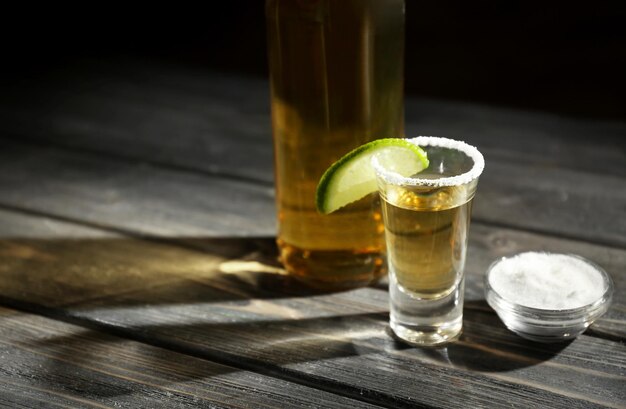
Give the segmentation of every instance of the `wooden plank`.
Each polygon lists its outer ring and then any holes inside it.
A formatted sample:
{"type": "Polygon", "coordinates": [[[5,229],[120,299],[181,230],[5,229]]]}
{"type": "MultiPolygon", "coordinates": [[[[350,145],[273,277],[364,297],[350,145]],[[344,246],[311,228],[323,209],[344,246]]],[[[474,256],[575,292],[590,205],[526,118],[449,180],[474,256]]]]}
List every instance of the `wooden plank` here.
{"type": "MultiPolygon", "coordinates": [[[[102,308],[71,316],[119,330],[124,335],[203,357],[254,369],[276,365],[288,379],[315,380],[351,396],[361,394],[366,400],[390,407],[405,407],[413,404],[433,406],[458,407],[485,405],[492,407],[509,407],[512,401],[523,407],[618,407],[624,398],[623,391],[624,344],[582,336],[569,346],[547,347],[528,343],[504,330],[491,314],[483,316],[486,320],[482,323],[474,310],[467,312],[465,334],[461,341],[441,351],[419,350],[396,344],[387,334],[384,315],[376,322],[376,316],[352,314],[293,320],[280,319],[264,320],[247,317],[246,322],[232,323],[199,322],[201,315],[198,309],[191,318],[179,309],[174,313],[161,309],[134,313],[119,312],[109,315],[102,308]],[[455,385],[449,389],[441,385],[455,385]]],[[[223,313],[217,308],[210,306],[211,315],[223,313]]],[[[319,304],[308,308],[320,308],[319,304]]]]}
{"type": "MultiPolygon", "coordinates": [[[[49,305],[75,303],[141,289],[150,286],[169,285],[186,286],[191,290],[181,292],[181,297],[193,297],[193,287],[199,278],[212,276],[219,280],[219,267],[221,263],[236,257],[242,257],[259,248],[254,239],[240,240],[233,238],[204,239],[196,246],[204,250],[199,252],[186,249],[194,239],[181,239],[178,247],[175,241],[168,243],[153,240],[149,241],[126,237],[109,232],[46,218],[0,210],[0,277],[4,288],[8,290],[5,295],[24,295],[23,299],[49,305]],[[35,269],[41,272],[33,275],[35,269]]],[[[204,292],[202,296],[215,297],[227,297],[228,288],[213,289],[214,295],[204,292]]]]}
{"type": "Polygon", "coordinates": [[[40,214],[25,213],[7,210],[0,208],[0,239],[48,239],[53,240],[61,237],[65,239],[90,239],[119,237],[120,235],[112,232],[83,225],[74,223],[66,222],[40,214]]]}
{"type": "Polygon", "coordinates": [[[65,311],[70,317],[114,329],[127,336],[245,368],[279,367],[284,377],[302,380],[315,379],[352,396],[358,391],[368,400],[395,407],[408,406],[415,402],[435,406],[463,407],[488,404],[492,407],[507,407],[513,398],[522,406],[579,407],[617,407],[624,398],[623,390],[626,353],[623,344],[582,336],[571,344],[548,347],[526,342],[506,331],[493,315],[471,310],[467,312],[465,334],[460,342],[438,352],[406,348],[397,344],[386,334],[386,314],[367,312],[374,310],[364,304],[366,299],[384,299],[382,291],[365,290],[345,296],[293,297],[267,300],[245,299],[230,302],[218,301],[183,301],[169,286],[158,291],[148,291],[90,305],[77,305],[65,311]],[[442,384],[456,386],[442,394],[442,384]]]}
{"type": "MultiPolygon", "coordinates": [[[[413,405],[412,396],[420,396],[421,404],[444,405],[444,399],[459,397],[463,403],[507,405],[513,390],[527,406],[615,406],[625,398],[619,386],[623,384],[624,345],[586,336],[551,354],[508,333],[479,298],[469,299],[464,341],[448,349],[457,359],[435,359],[424,351],[408,354],[386,336],[386,293],[373,288],[332,295],[312,295],[286,286],[275,265],[262,263],[269,256],[256,252],[226,261],[220,252],[234,245],[213,243],[207,261],[182,252],[189,236],[268,234],[273,216],[270,191],[262,186],[218,179],[105,157],[5,142],[0,147],[0,202],[11,207],[49,213],[116,229],[165,235],[178,251],[165,265],[188,258],[207,269],[161,272],[149,267],[145,271],[154,273],[154,284],[138,288],[141,276],[137,275],[124,290],[113,281],[124,282],[125,268],[105,264],[110,283],[89,277],[92,273],[101,278],[103,270],[84,268],[87,264],[118,253],[117,266],[126,266],[160,253],[147,245],[114,240],[98,249],[92,241],[86,260],[76,256],[83,241],[29,240],[9,241],[9,271],[21,270],[22,274],[9,274],[5,302],[33,302],[31,290],[55,307],[54,313],[121,331],[125,334],[201,355],[259,369],[273,364],[284,376],[301,381],[315,379],[326,387],[356,397],[362,390],[364,398],[394,406],[413,405]],[[52,286],[49,273],[51,260],[39,256],[39,248],[45,254],[60,255],[52,286]],[[449,396],[441,397],[441,382],[456,384],[465,379],[449,396]],[[19,285],[28,272],[37,271],[29,280],[40,285],[19,285]],[[419,379],[411,378],[411,367],[425,374],[419,379]],[[363,374],[354,376],[355,368],[363,369],[363,374]],[[83,268],[67,269],[71,262],[83,268]],[[61,308],[60,299],[71,304],[61,308]],[[52,296],[44,297],[48,287],[52,296]],[[377,384],[371,378],[384,379],[377,384]]],[[[624,179],[614,166],[598,167],[598,175],[577,171],[571,160],[546,162],[542,152],[512,156],[514,149],[489,162],[476,205],[475,219],[498,225],[513,223],[521,227],[623,246],[624,223],[620,223],[625,196],[617,188],[624,179]],[[565,204],[560,212],[553,210],[560,199],[565,204]]],[[[617,266],[618,289],[624,272],[622,250],[545,237],[483,226],[497,236],[502,231],[528,246],[574,248],[604,259],[599,263],[617,266]]],[[[613,321],[595,334],[619,339],[623,336],[623,306],[616,303],[610,313],[613,321]]],[[[486,264],[469,271],[474,288],[467,293],[480,296],[480,276],[486,264]]],[[[251,179],[263,168],[269,170],[269,163],[257,165],[241,162],[234,165],[255,170],[243,177],[251,179]]],[[[503,253],[510,250],[510,239],[483,254],[503,253]]],[[[469,256],[486,243],[472,239],[469,256]]],[[[66,125],[53,130],[59,137],[66,125]]],[[[608,162],[620,161],[620,155],[608,158],[608,162]]],[[[98,134],[86,125],[85,134],[98,134]]],[[[144,119],[158,117],[156,109],[144,119]]],[[[218,158],[230,158],[222,151],[218,158]]],[[[120,145],[127,135],[115,141],[120,145]]],[[[602,328],[602,320],[593,328],[602,328]]]]}
{"type": "Polygon", "coordinates": [[[0,204],[20,208],[45,212],[98,225],[153,235],[199,237],[222,235],[237,236],[266,235],[274,233],[275,225],[273,189],[264,186],[174,170],[163,169],[143,163],[110,160],[98,156],[69,153],[52,148],[42,149],[38,147],[0,140],[0,204]]]}
{"type": "Polygon", "coordinates": [[[15,96],[6,93],[0,109],[1,134],[16,137],[24,137],[63,145],[109,153],[135,159],[251,179],[269,184],[273,183],[272,164],[272,146],[269,119],[269,85],[263,82],[215,75],[194,75],[185,71],[167,70],[157,67],[138,67],[131,63],[126,71],[113,67],[105,73],[97,71],[92,67],[74,72],[72,80],[57,78],[50,82],[41,81],[34,96],[28,90],[18,89],[15,96]]]}
{"type": "MultiPolygon", "coordinates": [[[[164,236],[174,244],[205,248],[209,251],[236,257],[250,250],[250,241],[236,241],[235,236],[272,237],[274,232],[274,211],[272,195],[266,188],[242,182],[231,182],[220,179],[123,162],[110,162],[98,157],[87,157],[54,149],[43,149],[6,142],[0,145],[0,178],[0,203],[54,214],[103,226],[150,235],[164,236]]],[[[588,235],[605,234],[621,229],[626,220],[618,217],[620,200],[602,202],[608,198],[601,192],[607,185],[595,186],[585,173],[578,178],[566,179],[562,173],[559,177],[572,193],[570,203],[584,214],[577,220],[568,205],[565,210],[553,202],[552,207],[536,215],[531,210],[538,211],[561,196],[552,194],[525,196],[507,186],[506,169],[501,166],[492,176],[501,185],[493,190],[481,189],[476,201],[475,227],[481,219],[499,222],[505,217],[521,227],[530,226],[542,231],[541,221],[551,220],[572,225],[574,229],[588,228],[588,235]],[[581,192],[575,188],[579,178],[590,185],[590,191],[581,192]],[[592,204],[603,209],[603,213],[586,215],[592,204]],[[521,212],[517,215],[505,205],[510,202],[521,212]],[[618,220],[599,222],[595,219],[611,216],[618,220]],[[494,192],[510,192],[501,195],[494,192]]],[[[618,250],[607,249],[604,254],[601,247],[580,245],[570,241],[553,240],[534,235],[523,248],[591,254],[591,259],[603,265],[613,274],[624,271],[623,257],[616,263],[605,254],[623,254],[618,250]]],[[[160,259],[156,254],[149,255],[151,247],[140,249],[143,245],[129,246],[129,252],[137,251],[148,259],[160,259]]],[[[75,244],[71,241],[53,242],[56,252],[66,253],[75,244]]],[[[497,252],[481,259],[482,271],[502,252],[497,252]]],[[[125,243],[118,250],[119,241],[103,241],[113,251],[123,251],[125,243]]],[[[175,265],[179,256],[174,254],[168,262],[165,253],[159,262],[175,265]]],[[[530,183],[545,191],[544,182],[539,178],[530,183]]],[[[94,252],[84,242],[82,252],[90,255],[94,252]]],[[[617,189],[613,194],[626,200],[626,193],[617,189]]],[[[106,258],[101,261],[107,266],[111,263],[106,258]]],[[[92,242],[96,252],[100,244],[92,242]]],[[[482,232],[487,235],[500,229],[482,232]]],[[[568,175],[574,171],[561,171],[568,175]]]]}
{"type": "MultiPolygon", "coordinates": [[[[408,407],[414,405],[458,407],[476,406],[505,407],[515,402],[522,407],[619,407],[626,397],[622,387],[625,381],[626,349],[623,343],[583,335],[571,343],[549,346],[527,342],[506,330],[483,300],[481,292],[482,273],[490,261],[497,256],[537,246],[571,248],[586,254],[617,273],[617,279],[622,280],[626,256],[623,251],[482,226],[473,226],[468,271],[468,302],[465,311],[465,332],[461,341],[442,350],[420,350],[397,344],[387,333],[387,293],[374,287],[332,294],[317,294],[303,291],[282,276],[272,260],[275,255],[269,247],[260,247],[240,257],[220,256],[219,249],[209,254],[164,243],[136,244],[137,239],[121,238],[118,246],[87,244],[89,257],[81,258],[83,242],[76,240],[69,245],[62,240],[34,239],[6,240],[31,249],[30,254],[45,252],[56,256],[54,262],[40,257],[20,258],[7,251],[2,258],[3,265],[10,265],[0,277],[2,302],[108,330],[132,338],[234,366],[254,370],[272,368],[272,375],[300,382],[312,382],[322,388],[390,407],[408,407]],[[149,259],[145,267],[134,274],[145,275],[142,288],[120,289],[111,284],[111,292],[103,292],[102,275],[112,283],[123,282],[128,274],[125,266],[139,265],[140,259],[149,259]],[[170,260],[179,260],[180,268],[169,271],[170,278],[164,283],[155,272],[160,265],[171,266],[170,260]],[[66,300],[62,286],[71,284],[74,290],[66,300]],[[115,257],[118,268],[111,268],[102,261],[115,257]],[[44,283],[38,287],[24,285],[23,281],[44,283]],[[442,385],[455,385],[442,393],[442,385]]],[[[624,337],[623,315],[615,337],[624,337]]]]}
{"type": "Polygon", "coordinates": [[[465,331],[461,341],[437,353],[398,345],[388,334],[386,308],[386,292],[369,289],[354,291],[349,294],[258,299],[254,298],[228,302],[219,301],[181,306],[168,304],[175,291],[163,288],[138,294],[126,294],[119,300],[109,300],[65,310],[71,317],[104,324],[147,342],[152,339],[174,349],[192,351],[201,356],[253,368],[275,365],[287,372],[290,379],[321,379],[352,395],[359,389],[367,399],[394,407],[409,405],[413,402],[432,406],[463,407],[488,404],[492,407],[508,406],[514,398],[521,406],[580,407],[608,406],[618,407],[625,397],[622,386],[626,380],[622,371],[626,363],[626,348],[620,343],[582,336],[569,345],[547,346],[529,343],[510,333],[491,312],[467,309],[465,331]],[[441,385],[456,385],[451,389],[447,387],[443,395],[441,385]],[[147,299],[149,304],[158,307],[142,308],[147,299]]]}
{"type": "MultiPolygon", "coordinates": [[[[229,76],[208,72],[132,61],[105,67],[101,63],[77,67],[71,73],[71,81],[63,75],[39,81],[36,91],[17,90],[17,97],[6,93],[1,111],[3,132],[56,143],[207,171],[237,175],[272,183],[268,85],[265,80],[229,76]]],[[[526,112],[469,104],[409,98],[406,105],[407,135],[431,134],[454,137],[478,145],[488,157],[499,160],[539,164],[543,167],[564,167],[624,176],[626,124],[621,122],[583,120],[533,112],[526,112]]]]}
{"type": "Polygon", "coordinates": [[[88,329],[0,307],[0,355],[2,362],[0,373],[0,407],[74,407],[97,408],[130,407],[200,407],[223,408],[262,407],[273,408],[312,406],[342,408],[355,407],[374,407],[365,403],[277,379],[200,359],[88,329]]]}
{"type": "MultiPolygon", "coordinates": [[[[180,167],[247,178],[269,184],[271,180],[271,147],[266,107],[261,109],[250,101],[266,104],[266,84],[258,81],[189,73],[183,75],[174,69],[165,69],[146,76],[138,75],[145,67],[136,67],[111,78],[104,76],[104,83],[93,80],[103,73],[87,72],[87,79],[64,89],[63,103],[31,98],[7,114],[3,126],[4,132],[23,134],[35,139],[55,142],[60,140],[67,145],[142,159],[180,167]],[[155,125],[154,116],[167,123],[155,125]],[[154,125],[159,131],[155,133],[149,127],[154,125]]],[[[621,217],[626,207],[625,174],[626,152],[623,141],[626,134],[626,125],[614,122],[591,122],[469,105],[412,100],[407,105],[411,133],[440,133],[459,136],[484,148],[487,158],[487,169],[481,180],[474,216],[476,220],[578,238],[622,247],[626,246],[626,219],[621,217]]],[[[268,228],[261,233],[256,225],[252,234],[272,234],[268,228]]],[[[261,218],[271,224],[272,212],[261,218]]],[[[226,220],[221,212],[216,223],[226,220]]],[[[193,226],[203,225],[194,219],[193,226]]],[[[171,215],[160,215],[161,221],[171,215]]],[[[65,161],[58,157],[51,161],[65,161]]]]}
{"type": "Polygon", "coordinates": [[[582,171],[626,177],[626,123],[615,121],[596,121],[563,117],[554,114],[511,110],[498,107],[447,101],[426,100],[411,98],[406,101],[407,135],[438,135],[464,140],[479,147],[488,160],[492,158],[500,162],[511,162],[530,165],[545,169],[561,167],[582,171]]]}
{"type": "MultiPolygon", "coordinates": [[[[0,204],[41,211],[109,227],[129,229],[146,234],[199,236],[225,234],[266,236],[274,234],[275,226],[273,191],[270,187],[162,168],[142,163],[110,160],[97,155],[90,155],[0,140],[0,204]]],[[[598,175],[561,168],[547,168],[491,161],[482,177],[475,203],[473,219],[503,226],[510,226],[622,247],[626,246],[626,218],[622,217],[626,208],[626,192],[623,178],[610,175],[598,175]]]]}
{"type": "MultiPolygon", "coordinates": [[[[6,135],[22,135],[32,139],[118,155],[192,170],[229,175],[271,184],[271,147],[267,101],[267,84],[263,81],[230,77],[166,67],[150,67],[131,63],[123,69],[99,71],[90,66],[78,71],[80,80],[67,84],[57,78],[43,83],[42,91],[54,98],[19,95],[18,102],[5,107],[2,129],[6,135]],[[58,89],[63,86],[60,101],[58,89]]],[[[409,134],[432,133],[458,137],[478,145],[487,155],[488,167],[481,181],[475,214],[477,220],[574,237],[622,247],[626,246],[626,222],[623,217],[626,152],[625,145],[626,127],[625,123],[575,120],[546,114],[527,113],[467,104],[412,100],[407,103],[407,128],[409,134]]]]}
{"type": "Polygon", "coordinates": [[[585,172],[563,169],[504,163],[491,161],[480,180],[473,210],[473,220],[585,240],[625,248],[626,244],[626,194],[626,179],[609,175],[600,176],[585,172]]]}

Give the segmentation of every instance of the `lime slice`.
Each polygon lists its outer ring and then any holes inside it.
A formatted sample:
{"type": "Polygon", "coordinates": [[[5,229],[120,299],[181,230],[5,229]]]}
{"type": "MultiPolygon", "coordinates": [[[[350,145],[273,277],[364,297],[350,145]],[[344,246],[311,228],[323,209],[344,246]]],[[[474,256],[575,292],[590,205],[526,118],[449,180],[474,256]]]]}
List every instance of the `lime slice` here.
{"type": "Polygon", "coordinates": [[[316,190],[316,206],[318,211],[323,214],[329,214],[348,204],[358,200],[377,190],[376,174],[371,162],[372,158],[376,155],[380,164],[389,171],[397,173],[405,177],[413,175],[428,167],[428,161],[426,153],[418,146],[404,139],[396,138],[389,138],[376,140],[358,147],[344,156],[328,168],[321,178],[316,190]]]}

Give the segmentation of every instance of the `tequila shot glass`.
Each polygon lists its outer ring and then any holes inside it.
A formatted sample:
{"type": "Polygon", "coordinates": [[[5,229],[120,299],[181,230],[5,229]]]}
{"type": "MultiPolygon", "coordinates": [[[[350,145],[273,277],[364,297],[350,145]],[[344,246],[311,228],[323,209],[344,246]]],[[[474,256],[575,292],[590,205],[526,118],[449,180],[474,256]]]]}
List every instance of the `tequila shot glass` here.
{"type": "Polygon", "coordinates": [[[407,343],[419,346],[436,346],[450,342],[458,338],[462,331],[464,279],[464,270],[472,202],[484,164],[484,158],[476,148],[463,142],[444,138],[420,136],[409,140],[427,151],[430,164],[427,169],[411,177],[403,177],[385,168],[374,157],[373,164],[376,171],[383,215],[389,272],[390,326],[396,336],[407,343]]]}

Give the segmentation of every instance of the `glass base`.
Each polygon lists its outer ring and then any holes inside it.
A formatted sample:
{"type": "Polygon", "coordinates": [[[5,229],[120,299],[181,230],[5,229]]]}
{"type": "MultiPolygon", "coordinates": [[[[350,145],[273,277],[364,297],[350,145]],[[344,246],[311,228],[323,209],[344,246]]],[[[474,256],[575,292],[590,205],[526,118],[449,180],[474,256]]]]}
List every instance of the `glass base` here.
{"type": "Polygon", "coordinates": [[[429,347],[440,346],[454,341],[458,339],[462,332],[462,317],[456,321],[439,326],[430,326],[406,325],[393,319],[390,320],[390,326],[394,334],[402,341],[416,346],[429,347]]]}
{"type": "Polygon", "coordinates": [[[409,292],[399,286],[392,271],[390,278],[390,327],[399,339],[413,345],[420,346],[437,346],[457,340],[462,332],[464,277],[449,293],[435,298],[420,297],[418,294],[409,292]]]}

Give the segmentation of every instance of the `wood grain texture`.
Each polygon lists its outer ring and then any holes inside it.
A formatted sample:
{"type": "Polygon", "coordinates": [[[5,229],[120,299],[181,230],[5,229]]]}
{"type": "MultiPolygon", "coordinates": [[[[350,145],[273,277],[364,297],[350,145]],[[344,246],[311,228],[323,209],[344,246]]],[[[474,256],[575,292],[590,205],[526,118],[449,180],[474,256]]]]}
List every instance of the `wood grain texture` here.
{"type": "Polygon", "coordinates": [[[558,168],[552,169],[536,166],[503,163],[491,161],[480,180],[473,210],[473,220],[565,237],[576,238],[626,249],[626,220],[623,216],[626,212],[626,178],[607,175],[599,176],[591,173],[558,168]]]}
{"type": "Polygon", "coordinates": [[[110,153],[129,158],[235,176],[272,184],[272,154],[269,118],[269,86],[267,82],[210,73],[168,68],[158,64],[139,64],[133,63],[114,66],[91,65],[77,68],[62,75],[37,81],[37,89],[18,87],[14,93],[4,92],[0,112],[2,134],[14,137],[23,137],[74,147],[110,153]],[[244,145],[246,149],[234,149],[233,142],[239,146],[244,145]]]}
{"type": "Polygon", "coordinates": [[[464,140],[479,147],[487,158],[494,158],[500,162],[526,164],[544,169],[563,168],[594,173],[626,177],[626,122],[610,121],[596,121],[537,112],[527,112],[461,102],[408,99],[406,103],[407,135],[439,135],[464,140]]]}
{"type": "MultiPolygon", "coordinates": [[[[476,406],[507,407],[513,397],[520,406],[581,407],[618,407],[624,398],[626,351],[623,343],[583,335],[571,343],[549,346],[528,342],[507,331],[484,302],[481,287],[482,272],[493,256],[524,249],[526,245],[541,243],[542,236],[480,227],[472,232],[470,252],[474,261],[468,265],[468,299],[465,310],[465,331],[461,341],[442,350],[419,350],[396,343],[387,332],[387,292],[374,287],[332,294],[310,293],[290,282],[275,265],[271,239],[226,248],[241,248],[243,256],[230,253],[219,256],[220,246],[211,253],[160,243],[123,237],[85,240],[41,239],[6,239],[3,245],[17,243],[30,251],[3,252],[2,265],[11,265],[0,276],[2,302],[101,329],[141,341],[291,381],[315,385],[319,388],[390,407],[408,407],[415,405],[458,407],[476,406]],[[42,257],[22,255],[56,254],[54,262],[42,257]],[[443,394],[441,385],[455,385],[443,394]],[[105,260],[115,259],[115,269],[105,260]],[[137,267],[145,260],[145,268],[137,267]]],[[[624,252],[582,243],[568,243],[597,257],[603,256],[618,269],[626,259],[624,252]]],[[[623,330],[624,326],[605,331],[623,330]]]]}
{"type": "Polygon", "coordinates": [[[29,145],[18,144],[4,140],[0,144],[0,204],[48,213],[95,224],[139,233],[172,237],[183,235],[187,237],[213,235],[272,235],[275,229],[274,200],[272,188],[249,183],[160,168],[149,164],[106,159],[96,156],[65,152],[54,148],[43,149],[29,145]]]}
{"type": "Polygon", "coordinates": [[[321,388],[338,391],[352,397],[363,395],[363,399],[392,407],[410,406],[412,402],[434,406],[461,407],[484,405],[488,402],[490,407],[507,407],[515,390],[515,401],[522,406],[577,407],[618,407],[625,397],[622,386],[626,380],[622,370],[626,364],[626,350],[622,344],[583,335],[569,345],[547,346],[529,343],[508,332],[491,312],[466,309],[464,337],[459,342],[439,351],[419,350],[396,344],[387,332],[387,315],[377,311],[386,308],[385,292],[375,290],[362,290],[346,295],[273,298],[269,299],[209,300],[201,296],[202,289],[197,289],[191,300],[181,301],[180,288],[165,286],[94,303],[53,310],[57,318],[67,318],[116,332],[127,337],[231,365],[301,382],[313,382],[321,388]],[[441,385],[456,385],[443,393],[441,385]]]}
{"type": "MultiPolygon", "coordinates": [[[[0,140],[0,204],[37,210],[111,227],[128,228],[145,234],[176,235],[210,235],[215,234],[274,235],[275,220],[272,188],[241,181],[235,181],[186,172],[164,169],[147,164],[108,160],[102,157],[0,140]],[[250,223],[251,214],[258,215],[254,223],[250,223]]],[[[567,169],[546,169],[524,165],[490,162],[481,181],[475,203],[473,220],[591,241],[622,247],[626,244],[626,192],[623,187],[626,180],[616,176],[606,175],[601,176],[567,169]]]]}
{"type": "MultiPolygon", "coordinates": [[[[43,140],[62,141],[74,145],[186,165],[184,160],[189,158],[194,167],[206,167],[215,160],[224,159],[212,154],[208,142],[217,146],[231,134],[248,143],[269,140],[269,86],[266,80],[231,76],[136,60],[107,65],[101,62],[65,68],[64,73],[37,81],[38,89],[26,94],[23,86],[13,93],[5,93],[3,112],[6,117],[5,129],[43,140]],[[116,142],[124,142],[124,150],[119,146],[116,142]]],[[[406,103],[407,135],[432,134],[458,137],[481,146],[493,153],[514,160],[524,159],[541,162],[545,165],[566,165],[574,168],[626,175],[623,165],[626,155],[623,138],[626,133],[626,124],[622,122],[592,121],[464,103],[409,98],[406,103]],[[568,145],[562,141],[576,141],[568,145]]],[[[264,149],[263,163],[269,164],[271,152],[264,149]]],[[[259,177],[249,169],[241,168],[250,177],[259,177]]],[[[267,180],[271,182],[271,174],[266,174],[267,180]]],[[[263,142],[258,148],[267,147],[263,142]]]]}
{"type": "MultiPolygon", "coordinates": [[[[290,286],[295,286],[296,292],[305,290],[286,279],[285,274],[276,261],[276,251],[273,237],[244,238],[230,237],[185,238],[161,240],[152,238],[140,239],[42,217],[0,210],[0,271],[3,276],[1,291],[6,296],[27,301],[31,299],[48,306],[70,303],[79,303],[145,288],[162,286],[180,295],[181,299],[238,297],[243,287],[251,295],[262,296],[264,288],[291,291],[290,286]],[[214,288],[195,289],[203,280],[208,280],[214,288]]],[[[483,275],[489,265],[498,258],[526,251],[547,251],[579,254],[602,266],[613,278],[616,288],[612,307],[590,329],[593,333],[611,338],[626,340],[626,251],[582,242],[487,226],[476,223],[471,227],[466,270],[466,299],[469,303],[468,308],[485,308],[483,289],[483,275]]],[[[386,281],[375,286],[386,291],[386,281]]]]}
{"type": "MultiPolygon", "coordinates": [[[[267,82],[164,67],[130,63],[125,66],[105,70],[88,67],[75,71],[71,80],[62,76],[43,81],[36,95],[5,96],[0,112],[3,117],[0,134],[10,138],[22,138],[78,150],[82,155],[87,151],[144,162],[146,167],[155,166],[239,178],[269,187],[273,180],[267,82]]],[[[410,100],[407,104],[407,134],[435,134],[456,137],[477,145],[487,156],[487,168],[481,180],[474,216],[476,220],[597,242],[622,247],[626,246],[626,221],[622,216],[626,209],[626,165],[626,123],[586,121],[545,114],[521,112],[456,103],[410,100]]],[[[270,211],[264,219],[274,217],[270,211]]]]}
{"type": "MultiPolygon", "coordinates": [[[[487,157],[487,169],[480,182],[470,239],[464,337],[444,350],[419,350],[396,343],[387,332],[387,294],[382,285],[334,294],[311,293],[289,280],[276,262],[267,86],[265,82],[159,67],[135,66],[95,71],[91,67],[45,81],[27,92],[0,95],[0,302],[219,363],[223,366],[257,372],[266,379],[301,384],[359,401],[391,407],[623,407],[625,402],[626,332],[626,219],[624,123],[591,122],[458,104],[410,100],[407,106],[409,133],[451,135],[478,145],[487,157]],[[612,309],[572,343],[546,346],[525,341],[509,332],[483,300],[482,274],[493,259],[527,249],[578,253],[598,263],[612,275],[618,287],[612,309]]],[[[28,389],[32,405],[49,398],[49,391],[32,384],[18,384],[6,382],[8,406],[18,401],[18,394],[28,389]]],[[[31,351],[14,361],[17,368],[33,359],[31,351]]],[[[30,335],[22,328],[16,337],[27,340],[30,335]]],[[[101,379],[80,371],[80,377],[101,379]]],[[[61,405],[79,405],[57,398],[61,405]]]]}
{"type": "MultiPolygon", "coordinates": [[[[37,81],[37,89],[25,92],[23,86],[13,93],[5,92],[0,113],[4,131],[15,135],[181,166],[240,175],[272,182],[269,113],[269,86],[266,80],[236,77],[149,62],[130,61],[109,65],[99,63],[65,68],[65,73],[37,81]],[[233,140],[250,148],[246,150],[233,149],[233,140]],[[242,162],[247,166],[233,167],[242,162]]],[[[407,135],[431,134],[458,138],[480,146],[489,157],[518,162],[535,163],[545,167],[562,167],[626,176],[624,165],[626,158],[626,123],[585,120],[535,112],[527,112],[466,103],[409,98],[406,103],[407,135]]]]}
{"type": "MultiPolygon", "coordinates": [[[[216,245],[222,253],[231,247],[235,256],[241,244],[248,251],[246,242],[228,241],[238,236],[272,237],[274,233],[274,211],[272,195],[268,188],[244,182],[234,182],[218,178],[163,169],[141,164],[108,161],[100,157],[83,156],[77,153],[0,141],[0,183],[0,203],[64,217],[133,233],[164,237],[180,246],[206,247],[210,253],[216,245]],[[216,240],[202,240],[212,237],[216,240]]],[[[483,218],[498,225],[504,219],[521,228],[534,226],[541,231],[551,228],[565,232],[569,229],[584,230],[587,240],[595,234],[620,238],[619,232],[626,221],[621,215],[620,198],[626,192],[616,186],[612,192],[606,191],[611,178],[607,177],[604,184],[595,184],[594,180],[587,181],[591,189],[579,190],[578,179],[585,180],[586,174],[568,178],[560,177],[560,187],[540,177],[523,179],[534,170],[513,173],[503,164],[492,176],[500,185],[491,190],[482,188],[475,202],[474,227],[480,228],[483,218]],[[536,192],[518,191],[509,185],[508,178],[516,178],[538,188],[536,192]],[[593,206],[604,208],[602,213],[591,212],[593,206]],[[519,211],[514,213],[506,203],[511,203],[519,211]],[[576,207],[579,212],[570,212],[570,206],[576,207]],[[553,203],[562,199],[564,204],[553,203]]],[[[479,271],[483,271],[497,257],[525,250],[538,250],[578,253],[606,267],[618,283],[618,295],[622,295],[623,255],[622,250],[589,246],[570,240],[552,239],[535,235],[513,250],[499,249],[476,259],[473,252],[474,241],[481,237],[472,233],[468,263],[480,263],[479,271]]],[[[616,304],[608,316],[617,319],[611,327],[618,328],[624,315],[624,297],[616,296],[616,304]]],[[[66,254],[75,254],[70,241],[54,243],[70,250],[58,250],[66,254]]],[[[493,228],[482,232],[491,235],[508,229],[493,228]]],[[[117,241],[109,241],[106,246],[117,246],[117,241]]],[[[562,170],[565,176],[572,174],[572,170],[562,170]]]]}
{"type": "Polygon", "coordinates": [[[83,407],[87,408],[146,407],[180,408],[184,407],[213,408],[301,407],[306,405],[332,408],[373,407],[367,404],[299,385],[199,359],[174,352],[68,324],[0,307],[0,354],[2,365],[0,372],[0,407],[83,407]]]}

